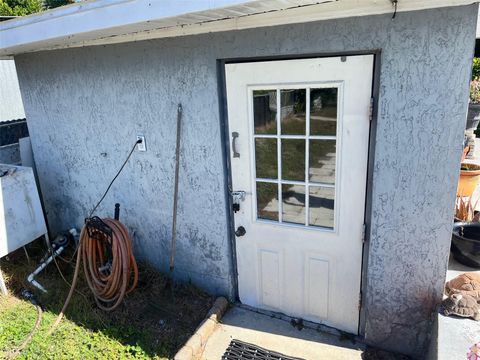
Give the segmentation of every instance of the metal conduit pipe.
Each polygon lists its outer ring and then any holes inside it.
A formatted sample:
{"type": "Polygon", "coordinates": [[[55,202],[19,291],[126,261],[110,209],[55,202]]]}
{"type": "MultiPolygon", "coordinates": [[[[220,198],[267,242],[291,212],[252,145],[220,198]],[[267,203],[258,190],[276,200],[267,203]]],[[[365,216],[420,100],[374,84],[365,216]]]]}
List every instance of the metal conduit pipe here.
{"type": "Polygon", "coordinates": [[[40,290],[45,293],[48,291],[39,283],[39,282],[35,280],[35,276],[36,276],[41,272],[52,262],[55,257],[59,255],[63,252],[65,248],[61,246],[55,251],[43,262],[27,277],[27,281],[32,285],[40,290]]]}

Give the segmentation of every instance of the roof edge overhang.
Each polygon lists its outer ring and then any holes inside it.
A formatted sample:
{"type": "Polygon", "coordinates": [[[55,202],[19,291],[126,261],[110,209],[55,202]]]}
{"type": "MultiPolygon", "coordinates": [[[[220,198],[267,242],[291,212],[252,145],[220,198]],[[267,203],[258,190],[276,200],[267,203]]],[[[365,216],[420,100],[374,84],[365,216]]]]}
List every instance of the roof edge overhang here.
{"type": "MultiPolygon", "coordinates": [[[[314,21],[332,19],[390,13],[394,11],[391,0],[207,0],[188,0],[180,2],[176,0],[91,0],[0,23],[0,58],[7,58],[24,53],[65,48],[101,45],[198,34],[314,21]]],[[[443,7],[467,5],[478,2],[478,0],[399,0],[397,12],[401,12],[443,7]]]]}

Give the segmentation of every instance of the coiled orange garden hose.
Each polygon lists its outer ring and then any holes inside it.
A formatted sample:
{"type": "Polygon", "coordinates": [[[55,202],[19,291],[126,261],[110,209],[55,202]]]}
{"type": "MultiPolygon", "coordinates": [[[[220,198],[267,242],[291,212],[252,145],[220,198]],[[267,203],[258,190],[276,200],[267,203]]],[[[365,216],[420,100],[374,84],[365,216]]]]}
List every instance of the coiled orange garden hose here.
{"type": "Polygon", "coordinates": [[[136,287],[138,280],[138,268],[132,250],[132,242],[127,229],[120,221],[108,218],[101,220],[112,229],[111,244],[106,244],[109,241],[106,235],[100,240],[89,236],[85,225],[82,229],[78,246],[77,260],[72,285],[62,310],[58,316],[50,331],[50,334],[62,319],[64,313],[67,308],[76,286],[81,262],[83,262],[83,267],[86,279],[89,287],[92,291],[98,307],[106,311],[114,310],[122,301],[125,295],[130,292],[136,287]],[[107,245],[111,247],[111,262],[110,271],[106,272],[102,271],[100,267],[104,265],[106,258],[106,253],[107,245]]]}
{"type": "Polygon", "coordinates": [[[110,311],[116,308],[121,302],[125,294],[130,292],[136,287],[138,280],[138,268],[133,254],[131,241],[127,229],[120,221],[112,219],[102,219],[112,230],[112,243],[111,241],[112,257],[111,270],[107,273],[101,273],[99,266],[105,263],[106,238],[100,241],[94,238],[90,238],[84,230],[80,251],[82,252],[84,272],[86,277],[87,282],[94,295],[97,305],[102,309],[106,311],[110,311]]]}

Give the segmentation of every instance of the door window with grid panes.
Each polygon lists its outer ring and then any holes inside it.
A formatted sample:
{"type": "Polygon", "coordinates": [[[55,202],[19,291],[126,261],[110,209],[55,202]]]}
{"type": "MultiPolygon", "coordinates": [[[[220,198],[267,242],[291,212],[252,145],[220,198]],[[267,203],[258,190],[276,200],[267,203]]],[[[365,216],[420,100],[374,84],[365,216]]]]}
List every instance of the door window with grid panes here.
{"type": "Polygon", "coordinates": [[[335,195],[338,93],[339,87],[303,87],[283,89],[279,87],[274,89],[252,90],[254,129],[253,128],[256,199],[257,220],[333,229],[335,222],[335,195]]]}

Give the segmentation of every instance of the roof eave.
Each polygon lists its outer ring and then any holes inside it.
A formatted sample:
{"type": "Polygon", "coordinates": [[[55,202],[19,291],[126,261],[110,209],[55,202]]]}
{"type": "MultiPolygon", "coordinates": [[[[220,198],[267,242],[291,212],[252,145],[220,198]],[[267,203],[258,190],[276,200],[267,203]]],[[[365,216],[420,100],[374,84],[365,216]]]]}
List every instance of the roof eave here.
{"type": "MultiPolygon", "coordinates": [[[[390,0],[252,0],[199,0],[180,2],[173,0],[152,1],[146,0],[118,0],[114,2],[105,0],[95,0],[77,4],[22,18],[0,23],[0,59],[28,52],[65,48],[108,44],[197,34],[305,22],[347,17],[391,13],[393,9],[390,0]]],[[[403,0],[398,2],[398,12],[472,4],[478,0],[403,0]]]]}

